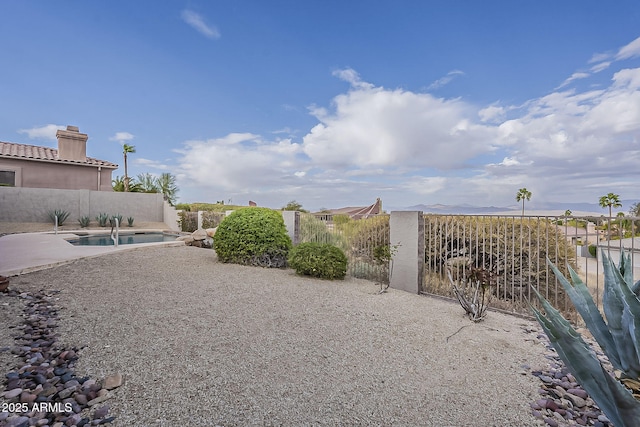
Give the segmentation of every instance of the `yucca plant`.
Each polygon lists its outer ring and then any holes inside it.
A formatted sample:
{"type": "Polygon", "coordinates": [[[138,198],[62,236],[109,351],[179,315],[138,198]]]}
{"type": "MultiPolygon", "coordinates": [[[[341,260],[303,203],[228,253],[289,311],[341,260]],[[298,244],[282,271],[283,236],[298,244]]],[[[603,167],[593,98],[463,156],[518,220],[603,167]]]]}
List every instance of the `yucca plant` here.
{"type": "Polygon", "coordinates": [[[605,282],[604,287],[603,307],[607,322],[603,318],[592,298],[587,287],[574,270],[569,268],[571,282],[548,260],[549,265],[565,289],[589,330],[604,352],[620,379],[620,383],[604,368],[593,351],[571,325],[536,289],[532,287],[544,309],[545,315],[531,305],[532,310],[558,354],[578,381],[609,419],[617,427],[636,426],[640,424],[640,401],[635,398],[640,390],[638,379],[640,375],[640,282],[633,283],[633,267],[629,256],[623,251],[617,269],[610,256],[601,251],[605,282]],[[634,390],[633,395],[628,388],[634,390]]]}

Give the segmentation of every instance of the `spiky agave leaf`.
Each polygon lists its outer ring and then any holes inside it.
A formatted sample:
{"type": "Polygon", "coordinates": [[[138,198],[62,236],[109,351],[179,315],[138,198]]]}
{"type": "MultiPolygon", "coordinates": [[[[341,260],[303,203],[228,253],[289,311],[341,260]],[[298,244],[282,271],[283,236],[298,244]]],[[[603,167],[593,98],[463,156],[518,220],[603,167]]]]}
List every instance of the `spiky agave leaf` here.
{"type": "Polygon", "coordinates": [[[633,282],[633,266],[631,262],[631,255],[622,251],[620,260],[619,269],[627,284],[630,286],[631,290],[636,296],[640,297],[640,280],[633,282]]]}
{"type": "Polygon", "coordinates": [[[640,299],[632,292],[623,275],[625,268],[623,260],[625,257],[623,252],[621,262],[624,268],[616,269],[611,258],[602,252],[602,260],[605,279],[605,292],[603,300],[605,312],[611,333],[617,346],[625,376],[637,379],[640,375],[640,338],[636,335],[640,330],[640,299]]]}
{"type": "Polygon", "coordinates": [[[546,312],[546,316],[532,306],[530,306],[535,316],[547,335],[553,347],[581,385],[609,418],[616,427],[629,427],[636,426],[640,417],[640,404],[628,390],[610,376],[600,363],[594,353],[570,324],[536,289],[532,288],[546,312]]]}
{"type": "Polygon", "coordinates": [[[615,369],[622,370],[620,359],[617,349],[612,336],[588,289],[576,272],[568,265],[573,284],[565,277],[549,259],[547,259],[548,264],[566,291],[577,310],[585,322],[585,324],[609,359],[615,369]]]}

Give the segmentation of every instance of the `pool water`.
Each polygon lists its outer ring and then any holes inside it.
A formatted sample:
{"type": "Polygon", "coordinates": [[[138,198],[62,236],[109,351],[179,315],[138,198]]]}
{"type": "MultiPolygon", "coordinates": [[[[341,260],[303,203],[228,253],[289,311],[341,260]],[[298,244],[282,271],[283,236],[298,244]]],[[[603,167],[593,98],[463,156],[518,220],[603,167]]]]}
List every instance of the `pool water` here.
{"type": "MultiPolygon", "coordinates": [[[[170,235],[162,233],[141,233],[137,234],[119,234],[118,245],[135,244],[164,242],[175,241],[177,237],[176,235],[170,235]]],[[[109,235],[94,235],[92,236],[80,237],[79,239],[69,240],[69,243],[75,246],[113,246],[114,242],[109,235]]]]}

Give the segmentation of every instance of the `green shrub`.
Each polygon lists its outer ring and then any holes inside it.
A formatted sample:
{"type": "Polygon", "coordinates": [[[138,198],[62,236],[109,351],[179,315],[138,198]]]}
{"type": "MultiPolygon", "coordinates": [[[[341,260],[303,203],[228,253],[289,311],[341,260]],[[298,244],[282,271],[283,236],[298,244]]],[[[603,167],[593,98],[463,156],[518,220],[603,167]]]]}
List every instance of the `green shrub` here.
{"type": "Polygon", "coordinates": [[[60,210],[55,209],[57,210],[47,212],[51,221],[55,224],[56,222],[56,216],[57,218],[57,225],[62,226],[70,214],[68,211],[60,210]]]}
{"type": "Polygon", "coordinates": [[[88,216],[82,216],[82,217],[78,219],[79,225],[80,223],[81,228],[85,228],[89,226],[90,224],[90,217],[88,216]]]}
{"type": "Polygon", "coordinates": [[[590,255],[594,257],[597,257],[597,246],[595,245],[589,245],[588,250],[590,255]]]}
{"type": "Polygon", "coordinates": [[[291,250],[289,258],[289,265],[296,270],[298,274],[327,279],[344,279],[347,268],[347,257],[341,249],[333,245],[309,242],[300,244],[291,250]]]}
{"type": "Polygon", "coordinates": [[[286,267],[288,254],[292,244],[287,232],[282,216],[280,212],[265,208],[252,207],[236,210],[222,221],[218,227],[214,240],[214,248],[220,261],[248,265],[279,268],[286,267]]]}

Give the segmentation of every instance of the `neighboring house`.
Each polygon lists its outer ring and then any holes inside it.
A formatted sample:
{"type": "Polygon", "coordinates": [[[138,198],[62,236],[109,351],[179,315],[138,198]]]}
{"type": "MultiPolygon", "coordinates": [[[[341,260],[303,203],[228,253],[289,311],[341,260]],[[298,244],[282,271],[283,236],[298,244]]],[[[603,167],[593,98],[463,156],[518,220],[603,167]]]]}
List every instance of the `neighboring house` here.
{"type": "Polygon", "coordinates": [[[81,134],[77,126],[67,126],[66,130],[58,130],[56,134],[58,141],[58,149],[6,142],[0,142],[0,186],[64,189],[82,189],[102,191],[112,191],[112,171],[118,169],[118,165],[105,161],[92,158],[86,156],[86,143],[88,138],[87,134],[81,134]]]}
{"type": "Polygon", "coordinates": [[[377,198],[375,203],[371,205],[363,207],[346,207],[342,208],[325,210],[321,212],[313,213],[317,218],[323,221],[332,221],[334,215],[346,215],[353,219],[364,219],[381,214],[383,213],[382,206],[382,202],[380,198],[377,198]]]}

